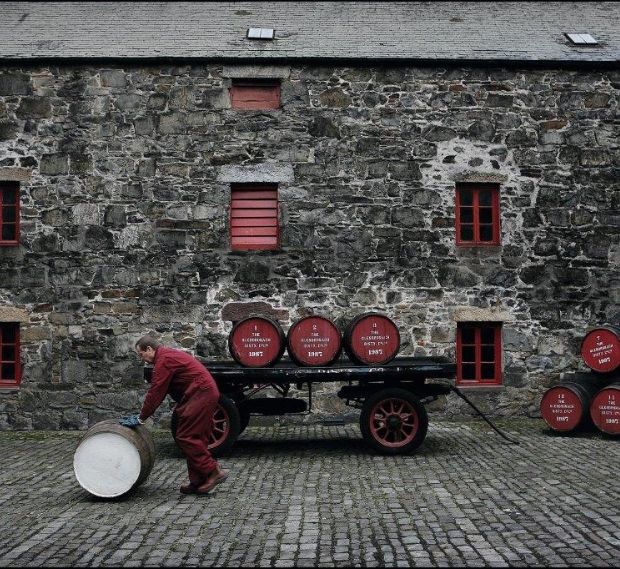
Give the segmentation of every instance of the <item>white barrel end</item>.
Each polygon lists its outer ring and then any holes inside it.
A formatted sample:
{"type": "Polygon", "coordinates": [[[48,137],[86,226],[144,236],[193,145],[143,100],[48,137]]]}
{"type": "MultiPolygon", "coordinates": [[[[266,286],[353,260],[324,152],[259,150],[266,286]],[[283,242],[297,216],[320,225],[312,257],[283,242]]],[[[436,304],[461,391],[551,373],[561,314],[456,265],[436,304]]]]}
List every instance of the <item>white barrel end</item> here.
{"type": "Polygon", "coordinates": [[[121,496],[132,488],[140,476],[141,470],[141,460],[139,451],[132,442],[118,433],[110,432],[101,432],[89,436],[81,441],[74,454],[74,472],[80,486],[97,497],[110,498],[121,496]]]}

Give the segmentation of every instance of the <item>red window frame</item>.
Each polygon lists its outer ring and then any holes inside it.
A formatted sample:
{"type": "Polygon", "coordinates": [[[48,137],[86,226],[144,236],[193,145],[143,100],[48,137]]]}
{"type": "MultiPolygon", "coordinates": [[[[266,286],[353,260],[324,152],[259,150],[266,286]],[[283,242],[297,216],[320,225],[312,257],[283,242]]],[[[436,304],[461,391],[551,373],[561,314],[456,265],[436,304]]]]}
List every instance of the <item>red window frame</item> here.
{"type": "Polygon", "coordinates": [[[258,80],[234,80],[230,89],[231,108],[239,110],[271,110],[280,108],[280,85],[279,81],[271,80],[258,80]]]}
{"type": "Polygon", "coordinates": [[[18,386],[21,382],[20,347],[20,327],[18,323],[4,322],[0,322],[0,388],[14,387],[18,386]]]}
{"type": "Polygon", "coordinates": [[[460,386],[485,386],[502,384],[502,361],[501,323],[489,322],[463,322],[457,324],[457,377],[456,384],[460,386]]]}
{"type": "Polygon", "coordinates": [[[231,184],[230,229],[230,241],[232,250],[274,250],[279,248],[280,235],[278,217],[278,184],[231,184]]]}
{"type": "Polygon", "coordinates": [[[500,227],[499,184],[457,184],[456,189],[455,211],[456,241],[457,246],[497,246],[501,244],[500,227]]]}
{"type": "Polygon", "coordinates": [[[20,188],[18,182],[4,181],[0,181],[0,246],[15,246],[19,244],[20,232],[20,188]]]}

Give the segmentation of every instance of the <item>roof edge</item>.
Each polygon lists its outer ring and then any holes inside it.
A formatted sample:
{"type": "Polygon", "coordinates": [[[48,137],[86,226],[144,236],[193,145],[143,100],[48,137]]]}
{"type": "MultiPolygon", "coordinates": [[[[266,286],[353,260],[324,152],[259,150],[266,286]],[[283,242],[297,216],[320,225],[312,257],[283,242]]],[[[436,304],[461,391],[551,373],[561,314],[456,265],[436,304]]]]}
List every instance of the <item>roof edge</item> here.
{"type": "Polygon", "coordinates": [[[86,64],[119,63],[134,65],[152,65],[156,63],[170,63],[188,65],[199,63],[247,64],[262,65],[289,64],[334,64],[354,66],[382,65],[395,67],[409,65],[428,67],[438,66],[459,67],[465,66],[486,68],[495,67],[545,69],[552,67],[573,70],[589,69],[606,70],[620,70],[620,60],[603,60],[593,61],[548,59],[550,60],[512,59],[468,59],[388,58],[364,57],[349,58],[345,57],[277,57],[264,58],[246,57],[166,57],[162,56],[152,57],[38,57],[29,58],[7,57],[0,57],[0,65],[16,65],[30,67],[45,64],[86,65],[86,64]]]}

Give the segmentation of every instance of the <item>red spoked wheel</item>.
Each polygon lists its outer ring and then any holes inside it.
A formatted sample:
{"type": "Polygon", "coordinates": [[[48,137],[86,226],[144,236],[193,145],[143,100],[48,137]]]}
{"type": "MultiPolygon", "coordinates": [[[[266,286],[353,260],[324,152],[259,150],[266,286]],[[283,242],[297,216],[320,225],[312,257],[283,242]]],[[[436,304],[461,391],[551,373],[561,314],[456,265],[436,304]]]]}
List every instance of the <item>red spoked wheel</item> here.
{"type": "Polygon", "coordinates": [[[211,451],[223,444],[228,438],[230,431],[230,420],[228,412],[223,408],[221,404],[219,404],[214,414],[212,424],[212,429],[208,446],[211,451]]]}
{"type": "Polygon", "coordinates": [[[399,447],[404,446],[413,440],[419,427],[419,423],[417,414],[415,410],[408,402],[401,399],[390,398],[381,401],[371,410],[370,429],[373,436],[376,440],[381,440],[383,445],[389,447],[399,447]]]}
{"type": "MultiPolygon", "coordinates": [[[[234,402],[230,398],[225,395],[221,395],[213,419],[213,425],[208,447],[211,453],[215,456],[221,456],[230,450],[240,434],[240,419],[239,412],[234,402]]],[[[175,437],[178,423],[178,416],[173,412],[171,423],[171,430],[174,438],[175,437]]]]}
{"type": "Polygon", "coordinates": [[[412,452],[421,445],[426,435],[428,426],[428,417],[423,404],[411,392],[398,388],[388,388],[374,394],[365,400],[360,417],[360,426],[363,437],[370,446],[382,453],[389,454],[404,454],[412,452]]]}

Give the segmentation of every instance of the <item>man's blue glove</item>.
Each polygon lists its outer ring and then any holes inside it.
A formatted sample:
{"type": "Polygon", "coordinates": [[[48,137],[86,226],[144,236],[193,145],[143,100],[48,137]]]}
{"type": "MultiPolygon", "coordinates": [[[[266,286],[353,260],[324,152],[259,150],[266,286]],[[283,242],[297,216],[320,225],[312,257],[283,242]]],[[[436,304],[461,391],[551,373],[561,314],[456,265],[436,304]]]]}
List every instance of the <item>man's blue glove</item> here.
{"type": "Polygon", "coordinates": [[[140,422],[139,415],[132,415],[130,416],[125,417],[119,421],[119,425],[120,424],[126,427],[133,428],[134,428],[144,423],[140,422]]]}

